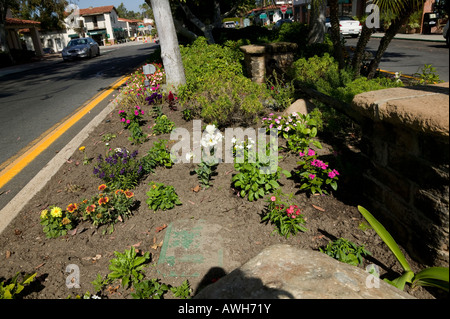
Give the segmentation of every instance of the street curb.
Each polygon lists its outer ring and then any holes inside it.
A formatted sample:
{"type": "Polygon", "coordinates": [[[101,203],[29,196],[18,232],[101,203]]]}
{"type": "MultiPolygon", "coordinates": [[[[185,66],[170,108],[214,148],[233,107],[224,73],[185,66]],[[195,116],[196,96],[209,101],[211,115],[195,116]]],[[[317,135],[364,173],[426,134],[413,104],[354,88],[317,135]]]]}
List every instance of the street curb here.
{"type": "Polygon", "coordinates": [[[74,153],[85,139],[88,138],[90,133],[105,119],[107,115],[111,113],[117,105],[116,101],[111,102],[94,118],[52,159],[44,167],[0,212],[0,235],[5,230],[10,223],[19,213],[28,202],[32,198],[42,189],[59,170],[61,167],[74,153]]]}

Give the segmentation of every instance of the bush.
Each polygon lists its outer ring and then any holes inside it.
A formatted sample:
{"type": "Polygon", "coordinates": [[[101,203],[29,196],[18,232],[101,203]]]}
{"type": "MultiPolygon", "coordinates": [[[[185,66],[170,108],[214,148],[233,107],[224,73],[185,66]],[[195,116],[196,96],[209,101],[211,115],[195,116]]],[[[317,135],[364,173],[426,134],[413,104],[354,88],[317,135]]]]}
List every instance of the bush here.
{"type": "Polygon", "coordinates": [[[214,44],[208,45],[205,38],[199,38],[190,46],[181,49],[186,75],[186,85],[179,87],[179,95],[181,104],[186,106],[183,112],[189,114],[189,118],[199,117],[210,123],[213,123],[220,127],[238,123],[243,124],[254,123],[262,112],[264,108],[263,103],[270,95],[264,86],[254,83],[243,75],[243,68],[240,62],[243,58],[243,54],[238,49],[238,44],[229,41],[223,46],[214,44]]]}

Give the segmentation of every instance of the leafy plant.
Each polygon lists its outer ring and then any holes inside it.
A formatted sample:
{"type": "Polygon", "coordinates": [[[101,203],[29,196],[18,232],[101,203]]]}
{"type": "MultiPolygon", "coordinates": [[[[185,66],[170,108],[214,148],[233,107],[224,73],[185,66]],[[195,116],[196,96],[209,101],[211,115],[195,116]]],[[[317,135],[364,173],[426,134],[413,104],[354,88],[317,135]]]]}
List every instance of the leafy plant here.
{"type": "Polygon", "coordinates": [[[185,280],[180,286],[176,287],[170,287],[170,291],[172,292],[175,297],[182,299],[190,299],[190,295],[191,291],[190,285],[188,280],[185,280]]]}
{"type": "Polygon", "coordinates": [[[153,132],[155,135],[159,135],[169,133],[174,129],[174,122],[173,122],[167,118],[167,116],[163,114],[163,115],[157,117],[155,121],[155,125],[153,127],[153,132]]]}
{"type": "Polygon", "coordinates": [[[127,112],[127,111],[123,110],[119,110],[119,114],[120,120],[124,127],[130,131],[131,135],[128,139],[134,144],[139,144],[145,141],[146,137],[141,127],[143,120],[142,116],[144,115],[144,110],[142,110],[140,106],[136,105],[133,110],[127,112]]]}
{"type": "Polygon", "coordinates": [[[216,163],[212,163],[201,161],[203,162],[199,163],[195,171],[198,177],[198,179],[200,183],[203,187],[208,188],[210,187],[210,182],[213,176],[217,175],[217,165],[216,163]]]}
{"type": "Polygon", "coordinates": [[[270,161],[270,146],[267,144],[266,155],[269,160],[268,162],[263,162],[259,160],[259,156],[254,152],[249,152],[249,149],[255,148],[254,144],[249,144],[246,142],[234,146],[235,151],[236,153],[243,152],[243,161],[239,162],[239,157],[235,157],[234,169],[239,172],[233,176],[231,181],[233,186],[239,191],[239,195],[243,198],[247,196],[249,201],[256,200],[265,196],[265,195],[273,192],[280,187],[278,180],[282,172],[286,177],[290,177],[292,175],[287,171],[282,169],[270,161]]]}
{"type": "Polygon", "coordinates": [[[268,130],[276,128],[279,136],[282,136],[287,142],[287,149],[292,152],[298,153],[313,145],[320,149],[322,148],[321,143],[313,138],[317,137],[318,129],[321,125],[320,111],[312,114],[299,114],[295,112],[286,116],[280,116],[276,117],[273,113],[270,113],[268,118],[263,118],[263,124],[266,128],[268,130]]]}
{"type": "Polygon", "coordinates": [[[328,192],[325,188],[325,186],[330,186],[333,190],[337,190],[337,183],[339,172],[335,169],[331,169],[328,164],[322,161],[317,159],[317,156],[314,150],[311,149],[310,148],[306,154],[302,152],[299,153],[301,158],[299,162],[296,163],[299,165],[299,170],[293,172],[301,178],[302,183],[299,190],[310,190],[312,194],[318,193],[323,194],[323,193],[328,194],[328,192]]]}
{"type": "Polygon", "coordinates": [[[159,283],[159,280],[155,279],[146,280],[136,283],[133,285],[137,292],[131,294],[134,299],[161,299],[164,293],[170,290],[168,285],[159,283]]]}
{"type": "Polygon", "coordinates": [[[26,285],[28,285],[33,282],[36,276],[36,273],[32,274],[26,275],[20,281],[19,278],[20,273],[17,273],[15,276],[8,280],[3,280],[5,281],[0,282],[0,299],[14,299],[22,292],[26,285]]]}
{"type": "Polygon", "coordinates": [[[93,170],[93,174],[101,179],[110,187],[114,189],[132,189],[137,185],[139,181],[147,172],[144,170],[142,162],[137,158],[138,152],[137,150],[130,154],[126,148],[117,148],[108,153],[105,159],[100,154],[97,159],[97,164],[93,170]]]}
{"type": "Polygon", "coordinates": [[[168,142],[167,140],[158,140],[158,142],[154,142],[153,146],[148,152],[146,156],[142,159],[143,167],[146,172],[152,172],[155,168],[160,166],[168,168],[172,167],[173,163],[170,155],[170,151],[167,146],[168,142]]]}
{"type": "Polygon", "coordinates": [[[291,105],[294,99],[295,88],[292,80],[290,83],[285,83],[284,79],[278,77],[274,71],[273,75],[266,81],[268,88],[270,91],[272,96],[275,100],[277,102],[277,106],[276,110],[282,111],[291,105]]]}
{"type": "Polygon", "coordinates": [[[106,185],[103,184],[98,187],[100,194],[93,196],[90,200],[85,200],[79,204],[78,210],[85,220],[92,222],[94,226],[111,225],[111,232],[113,228],[113,225],[119,221],[123,221],[127,217],[131,216],[132,213],[131,208],[135,204],[134,193],[128,190],[123,190],[119,189],[111,192],[106,185]]]}
{"type": "Polygon", "coordinates": [[[439,73],[438,75],[436,68],[434,66],[433,68],[431,64],[428,65],[426,64],[422,67],[421,72],[414,73],[416,74],[413,75],[419,79],[419,81],[418,79],[419,84],[433,84],[440,83],[444,82],[440,79],[439,73]]]}
{"type": "Polygon", "coordinates": [[[108,274],[108,278],[113,280],[120,279],[123,287],[127,289],[130,285],[130,281],[133,283],[138,283],[145,276],[142,272],[143,269],[150,260],[149,252],[147,252],[142,256],[138,256],[133,246],[129,250],[125,250],[123,254],[116,251],[114,253],[116,258],[110,260],[109,268],[112,272],[108,274]]]}
{"type": "Polygon", "coordinates": [[[150,190],[146,193],[148,197],[146,201],[149,208],[155,211],[160,210],[158,209],[164,210],[162,211],[172,209],[176,205],[180,205],[182,204],[177,195],[173,186],[166,186],[162,183],[157,183],[151,182],[149,185],[151,186],[150,190]]]}
{"type": "Polygon", "coordinates": [[[297,205],[293,205],[291,202],[293,196],[292,194],[288,195],[283,194],[279,188],[276,193],[271,196],[269,200],[267,200],[268,204],[265,215],[263,216],[262,221],[269,221],[277,227],[272,233],[278,232],[278,234],[287,238],[291,235],[296,235],[300,231],[305,232],[308,230],[303,225],[306,223],[297,205]],[[287,196],[287,202],[285,199],[287,196]]]}
{"type": "MultiPolygon", "coordinates": [[[[43,227],[43,231],[46,235],[47,238],[55,238],[66,235],[68,230],[72,230],[74,221],[76,221],[76,215],[72,214],[71,212],[62,210],[60,207],[54,206],[50,206],[49,208],[41,211],[40,216],[40,223],[43,227]]],[[[72,207],[76,207],[76,204],[71,204],[68,206],[68,210],[72,210],[72,207]]]]}
{"type": "Polygon", "coordinates": [[[395,241],[388,231],[384,227],[373,215],[362,206],[358,206],[358,210],[369,223],[391,251],[399,262],[403,269],[403,272],[401,276],[391,281],[386,279],[383,279],[401,290],[403,290],[407,282],[413,286],[411,287],[420,286],[431,286],[440,288],[448,292],[449,290],[449,267],[433,267],[427,268],[415,274],[395,241]]]}
{"type": "Polygon", "coordinates": [[[365,249],[364,245],[359,246],[352,242],[348,240],[343,238],[339,238],[334,241],[330,241],[323,251],[322,247],[318,249],[329,256],[342,262],[356,266],[363,263],[363,257],[367,255],[371,255],[371,253],[365,249]]]}

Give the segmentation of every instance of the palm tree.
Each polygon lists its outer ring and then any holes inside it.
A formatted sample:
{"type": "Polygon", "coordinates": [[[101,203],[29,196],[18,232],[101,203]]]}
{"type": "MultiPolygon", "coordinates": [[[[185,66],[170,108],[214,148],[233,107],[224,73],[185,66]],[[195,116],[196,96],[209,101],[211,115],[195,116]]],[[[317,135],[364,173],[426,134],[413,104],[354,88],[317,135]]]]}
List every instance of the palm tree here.
{"type": "MultiPolygon", "coordinates": [[[[390,11],[396,14],[396,18],[392,22],[381,40],[377,51],[374,58],[373,58],[368,67],[367,74],[367,78],[371,79],[375,76],[382,57],[386,51],[389,44],[400,29],[408,20],[413,13],[423,8],[424,0],[373,0],[374,4],[378,5],[381,11],[385,10],[390,11]]],[[[364,22],[362,30],[352,61],[352,67],[355,72],[355,77],[359,76],[362,59],[366,46],[369,41],[372,34],[373,30],[367,27],[366,23],[364,22]]]]}

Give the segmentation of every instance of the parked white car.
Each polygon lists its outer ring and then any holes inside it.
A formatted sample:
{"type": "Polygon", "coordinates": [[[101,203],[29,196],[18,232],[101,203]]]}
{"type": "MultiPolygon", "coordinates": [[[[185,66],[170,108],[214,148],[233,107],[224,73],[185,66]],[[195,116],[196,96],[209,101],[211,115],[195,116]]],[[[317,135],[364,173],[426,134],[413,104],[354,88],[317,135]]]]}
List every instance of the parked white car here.
{"type": "MultiPolygon", "coordinates": [[[[361,23],[357,20],[355,20],[351,17],[344,16],[339,18],[340,28],[340,33],[344,36],[349,35],[353,37],[358,37],[361,33],[362,27],[361,23]]],[[[325,26],[326,30],[326,32],[330,32],[331,28],[331,25],[330,18],[326,18],[325,26]]]]}

